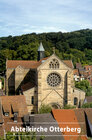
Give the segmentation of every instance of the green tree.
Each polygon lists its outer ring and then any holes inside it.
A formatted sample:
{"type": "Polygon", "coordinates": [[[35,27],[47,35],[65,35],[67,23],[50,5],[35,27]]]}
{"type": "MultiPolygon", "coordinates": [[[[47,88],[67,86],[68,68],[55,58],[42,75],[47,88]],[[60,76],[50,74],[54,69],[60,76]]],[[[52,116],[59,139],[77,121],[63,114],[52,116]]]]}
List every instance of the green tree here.
{"type": "Polygon", "coordinates": [[[38,113],[41,114],[46,113],[50,113],[52,109],[49,105],[46,105],[45,104],[41,105],[41,106],[38,113]]]}
{"type": "Polygon", "coordinates": [[[87,80],[82,80],[84,81],[76,82],[75,83],[75,87],[85,91],[86,92],[86,96],[91,96],[92,94],[92,88],[87,80]]]}

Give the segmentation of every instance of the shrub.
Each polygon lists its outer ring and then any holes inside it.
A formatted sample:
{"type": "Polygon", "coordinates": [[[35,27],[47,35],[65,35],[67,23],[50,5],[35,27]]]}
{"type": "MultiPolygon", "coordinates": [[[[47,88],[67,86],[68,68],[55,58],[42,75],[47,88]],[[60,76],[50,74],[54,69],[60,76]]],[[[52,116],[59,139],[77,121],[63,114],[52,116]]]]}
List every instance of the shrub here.
{"type": "Polygon", "coordinates": [[[77,107],[75,106],[69,105],[66,105],[65,104],[64,109],[72,109],[77,107]]]}
{"type": "Polygon", "coordinates": [[[45,113],[50,113],[52,109],[49,105],[43,105],[45,104],[41,105],[41,106],[38,113],[40,114],[45,113]]]}
{"type": "Polygon", "coordinates": [[[82,108],[92,108],[92,103],[86,103],[82,105],[82,108]]]}

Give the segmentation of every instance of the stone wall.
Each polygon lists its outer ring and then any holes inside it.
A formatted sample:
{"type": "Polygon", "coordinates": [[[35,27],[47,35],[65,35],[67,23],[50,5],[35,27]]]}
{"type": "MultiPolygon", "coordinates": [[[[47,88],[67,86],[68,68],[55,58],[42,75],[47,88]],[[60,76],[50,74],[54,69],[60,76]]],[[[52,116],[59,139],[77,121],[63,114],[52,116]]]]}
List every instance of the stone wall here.
{"type": "Polygon", "coordinates": [[[24,96],[25,96],[28,110],[28,112],[33,112],[37,113],[37,98],[36,87],[32,88],[28,90],[23,92],[24,96]],[[34,103],[32,103],[32,97],[34,97],[34,103]]]}

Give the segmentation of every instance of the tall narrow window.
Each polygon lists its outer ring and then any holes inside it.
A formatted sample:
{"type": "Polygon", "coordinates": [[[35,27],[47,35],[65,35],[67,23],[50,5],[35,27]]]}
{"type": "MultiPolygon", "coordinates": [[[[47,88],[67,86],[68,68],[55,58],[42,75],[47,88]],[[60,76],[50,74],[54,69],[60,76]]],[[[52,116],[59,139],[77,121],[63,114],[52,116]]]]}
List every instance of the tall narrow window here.
{"type": "Polygon", "coordinates": [[[31,99],[31,104],[34,104],[34,96],[32,96],[31,99]]]}
{"type": "Polygon", "coordinates": [[[74,105],[78,105],[78,98],[76,96],[74,99],[74,105]]]}
{"type": "Polygon", "coordinates": [[[59,63],[57,59],[54,59],[50,62],[49,67],[51,69],[58,69],[59,67],[59,63]]]}

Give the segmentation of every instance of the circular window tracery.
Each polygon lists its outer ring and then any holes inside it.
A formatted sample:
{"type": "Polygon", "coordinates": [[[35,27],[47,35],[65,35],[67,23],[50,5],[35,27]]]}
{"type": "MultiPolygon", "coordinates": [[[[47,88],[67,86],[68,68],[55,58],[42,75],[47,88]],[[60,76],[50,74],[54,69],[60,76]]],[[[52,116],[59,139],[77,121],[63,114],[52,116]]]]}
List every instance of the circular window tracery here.
{"type": "Polygon", "coordinates": [[[53,87],[58,86],[59,85],[61,81],[61,77],[56,73],[52,73],[48,75],[47,80],[48,85],[52,86],[53,87]]]}

